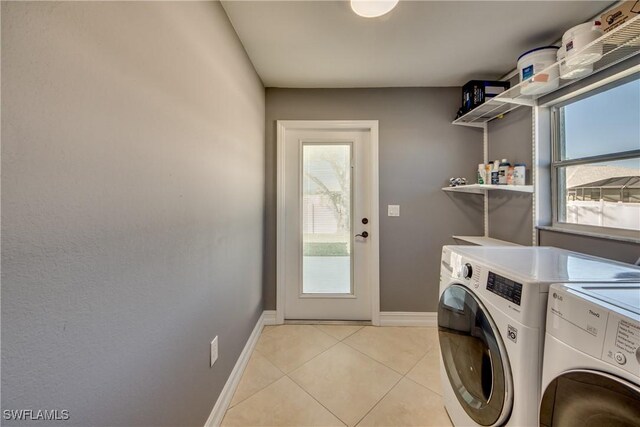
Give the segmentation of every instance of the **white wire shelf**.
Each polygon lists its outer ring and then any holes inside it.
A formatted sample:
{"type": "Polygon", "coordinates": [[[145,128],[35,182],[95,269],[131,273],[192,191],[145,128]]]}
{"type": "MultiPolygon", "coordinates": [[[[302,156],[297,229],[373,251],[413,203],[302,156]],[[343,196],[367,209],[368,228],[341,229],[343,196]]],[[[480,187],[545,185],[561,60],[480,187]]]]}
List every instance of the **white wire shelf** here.
{"type": "Polygon", "coordinates": [[[496,190],[501,191],[507,191],[529,193],[533,193],[533,185],[500,185],[478,184],[470,184],[466,185],[462,185],[453,187],[443,187],[442,190],[449,192],[455,192],[477,194],[485,194],[486,191],[496,190]]]}
{"type": "Polygon", "coordinates": [[[539,76],[547,74],[551,71],[556,74],[554,70],[565,63],[565,59],[556,62],[527,80],[516,85],[495,97],[488,100],[484,103],[452,122],[457,125],[476,127],[482,127],[488,122],[524,105],[529,106],[534,106],[537,99],[575,83],[587,77],[632,57],[640,53],[640,16],[636,16],[627,22],[611,31],[606,33],[576,53],[576,55],[600,45],[603,47],[603,54],[601,59],[594,63],[592,72],[576,79],[562,79],[558,77],[548,81],[549,85],[558,82],[559,86],[552,91],[541,94],[523,94],[522,89],[529,83],[535,81],[539,76]]]}

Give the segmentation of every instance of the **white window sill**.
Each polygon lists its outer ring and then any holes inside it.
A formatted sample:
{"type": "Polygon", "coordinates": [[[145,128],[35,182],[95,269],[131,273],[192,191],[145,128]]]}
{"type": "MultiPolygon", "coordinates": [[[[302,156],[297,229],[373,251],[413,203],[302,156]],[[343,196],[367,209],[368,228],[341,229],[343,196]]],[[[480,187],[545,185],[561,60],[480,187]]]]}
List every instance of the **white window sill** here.
{"type": "Polygon", "coordinates": [[[625,242],[629,243],[633,243],[640,244],[640,237],[636,238],[630,236],[614,235],[607,234],[584,230],[572,229],[555,226],[537,226],[536,228],[540,230],[576,235],[597,238],[601,239],[625,242]]]}

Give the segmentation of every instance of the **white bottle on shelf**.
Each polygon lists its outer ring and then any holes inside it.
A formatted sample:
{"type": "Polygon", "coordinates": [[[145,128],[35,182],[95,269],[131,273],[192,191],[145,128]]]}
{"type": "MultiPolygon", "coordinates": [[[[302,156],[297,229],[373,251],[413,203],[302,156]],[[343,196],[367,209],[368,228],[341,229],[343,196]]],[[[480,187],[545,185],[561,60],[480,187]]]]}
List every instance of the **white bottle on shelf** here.
{"type": "Polygon", "coordinates": [[[514,167],[513,184],[516,185],[525,185],[526,181],[526,164],[522,163],[516,163],[514,167]]]}
{"type": "Polygon", "coordinates": [[[478,163],[477,179],[477,183],[480,184],[485,184],[486,182],[486,178],[485,167],[484,163],[480,163],[479,165],[478,163]]]}

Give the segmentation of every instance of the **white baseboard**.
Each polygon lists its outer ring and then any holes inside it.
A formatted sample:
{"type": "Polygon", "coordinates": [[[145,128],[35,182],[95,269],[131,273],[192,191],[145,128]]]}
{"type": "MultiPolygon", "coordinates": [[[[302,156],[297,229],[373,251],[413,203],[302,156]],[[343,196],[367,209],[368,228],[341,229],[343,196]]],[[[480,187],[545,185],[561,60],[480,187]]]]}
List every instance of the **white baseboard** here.
{"type": "Polygon", "coordinates": [[[277,325],[276,311],[274,310],[266,310],[263,312],[264,320],[264,324],[265,326],[270,325],[277,325]]]}
{"type": "MultiPolygon", "coordinates": [[[[249,360],[257,343],[263,328],[266,323],[267,312],[263,312],[257,322],[248,340],[222,390],[216,402],[210,415],[205,424],[205,427],[216,427],[220,425],[227,410],[249,360]]],[[[275,310],[272,317],[275,319],[275,310]]]]}
{"type": "Polygon", "coordinates": [[[437,312],[380,312],[380,326],[418,326],[437,327],[437,312]]]}

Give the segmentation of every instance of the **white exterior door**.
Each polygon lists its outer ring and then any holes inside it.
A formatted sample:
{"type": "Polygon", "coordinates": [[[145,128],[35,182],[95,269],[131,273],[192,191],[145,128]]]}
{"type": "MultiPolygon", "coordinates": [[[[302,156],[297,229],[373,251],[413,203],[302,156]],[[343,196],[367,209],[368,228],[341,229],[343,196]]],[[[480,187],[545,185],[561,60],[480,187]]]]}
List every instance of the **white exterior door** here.
{"type": "Polygon", "coordinates": [[[377,179],[377,150],[372,141],[377,142],[377,125],[374,130],[357,122],[307,122],[286,121],[278,122],[279,176],[278,282],[279,302],[283,303],[285,319],[371,320],[377,302],[377,230],[377,179]]]}

